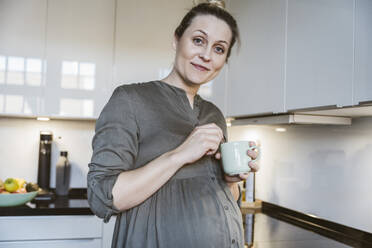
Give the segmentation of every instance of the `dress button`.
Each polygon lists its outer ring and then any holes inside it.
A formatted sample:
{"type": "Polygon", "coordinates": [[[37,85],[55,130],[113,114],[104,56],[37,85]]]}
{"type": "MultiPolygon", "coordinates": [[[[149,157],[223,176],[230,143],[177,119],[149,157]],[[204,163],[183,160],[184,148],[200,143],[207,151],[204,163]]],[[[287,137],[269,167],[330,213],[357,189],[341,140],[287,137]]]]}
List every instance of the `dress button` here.
{"type": "Polygon", "coordinates": [[[228,206],[224,206],[224,209],[227,210],[229,209],[228,206]]]}
{"type": "Polygon", "coordinates": [[[215,178],[216,177],[211,177],[211,181],[212,179],[214,182],[215,178]]]}
{"type": "Polygon", "coordinates": [[[234,244],[235,243],[235,239],[232,239],[232,243],[234,244]]]}

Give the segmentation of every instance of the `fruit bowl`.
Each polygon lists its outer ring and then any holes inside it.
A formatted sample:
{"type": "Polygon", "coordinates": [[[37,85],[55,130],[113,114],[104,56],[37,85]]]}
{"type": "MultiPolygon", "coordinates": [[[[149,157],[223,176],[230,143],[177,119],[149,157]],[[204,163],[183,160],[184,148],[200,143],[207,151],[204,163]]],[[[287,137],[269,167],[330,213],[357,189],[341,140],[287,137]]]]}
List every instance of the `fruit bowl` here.
{"type": "Polygon", "coordinates": [[[4,194],[0,194],[0,207],[8,207],[22,205],[30,201],[35,198],[38,193],[38,191],[32,191],[34,192],[24,193],[16,193],[4,194]]]}

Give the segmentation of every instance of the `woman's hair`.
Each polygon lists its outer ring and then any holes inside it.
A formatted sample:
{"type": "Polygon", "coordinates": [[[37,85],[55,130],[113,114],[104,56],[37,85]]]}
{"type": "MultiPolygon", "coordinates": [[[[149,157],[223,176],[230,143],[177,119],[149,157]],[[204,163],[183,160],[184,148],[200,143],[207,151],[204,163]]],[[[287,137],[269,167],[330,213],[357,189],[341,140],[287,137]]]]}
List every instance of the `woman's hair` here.
{"type": "Polygon", "coordinates": [[[239,33],[238,27],[236,21],[230,13],[229,13],[219,5],[215,3],[202,3],[197,5],[190,10],[184,17],[179,25],[175,31],[175,35],[177,39],[181,38],[186,29],[189,27],[192,21],[196,16],[205,15],[211,15],[216,17],[226,22],[230,28],[232,35],[230,46],[227,53],[226,62],[230,55],[232,48],[236,41],[240,42],[239,33]]]}

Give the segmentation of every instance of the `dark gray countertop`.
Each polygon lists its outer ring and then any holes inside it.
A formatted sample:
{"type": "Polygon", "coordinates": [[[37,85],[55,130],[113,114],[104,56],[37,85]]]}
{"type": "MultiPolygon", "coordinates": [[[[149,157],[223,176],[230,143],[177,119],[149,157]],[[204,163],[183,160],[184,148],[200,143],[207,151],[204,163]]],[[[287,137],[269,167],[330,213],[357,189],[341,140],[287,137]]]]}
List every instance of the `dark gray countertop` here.
{"type": "Polygon", "coordinates": [[[55,196],[50,200],[34,200],[30,202],[20,206],[8,207],[0,207],[0,216],[27,216],[50,215],[93,215],[89,207],[86,195],[86,189],[71,189],[69,195],[61,197],[59,196],[55,196]]]}

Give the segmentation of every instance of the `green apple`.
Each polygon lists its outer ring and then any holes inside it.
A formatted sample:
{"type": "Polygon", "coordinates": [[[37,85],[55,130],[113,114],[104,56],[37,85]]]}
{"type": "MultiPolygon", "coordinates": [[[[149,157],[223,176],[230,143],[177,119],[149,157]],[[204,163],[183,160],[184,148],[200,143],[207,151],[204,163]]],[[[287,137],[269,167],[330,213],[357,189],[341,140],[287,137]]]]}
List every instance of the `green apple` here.
{"type": "Polygon", "coordinates": [[[5,180],[4,187],[5,185],[5,190],[11,193],[16,191],[19,187],[18,183],[16,182],[18,181],[12,178],[8,178],[5,180]]]}

